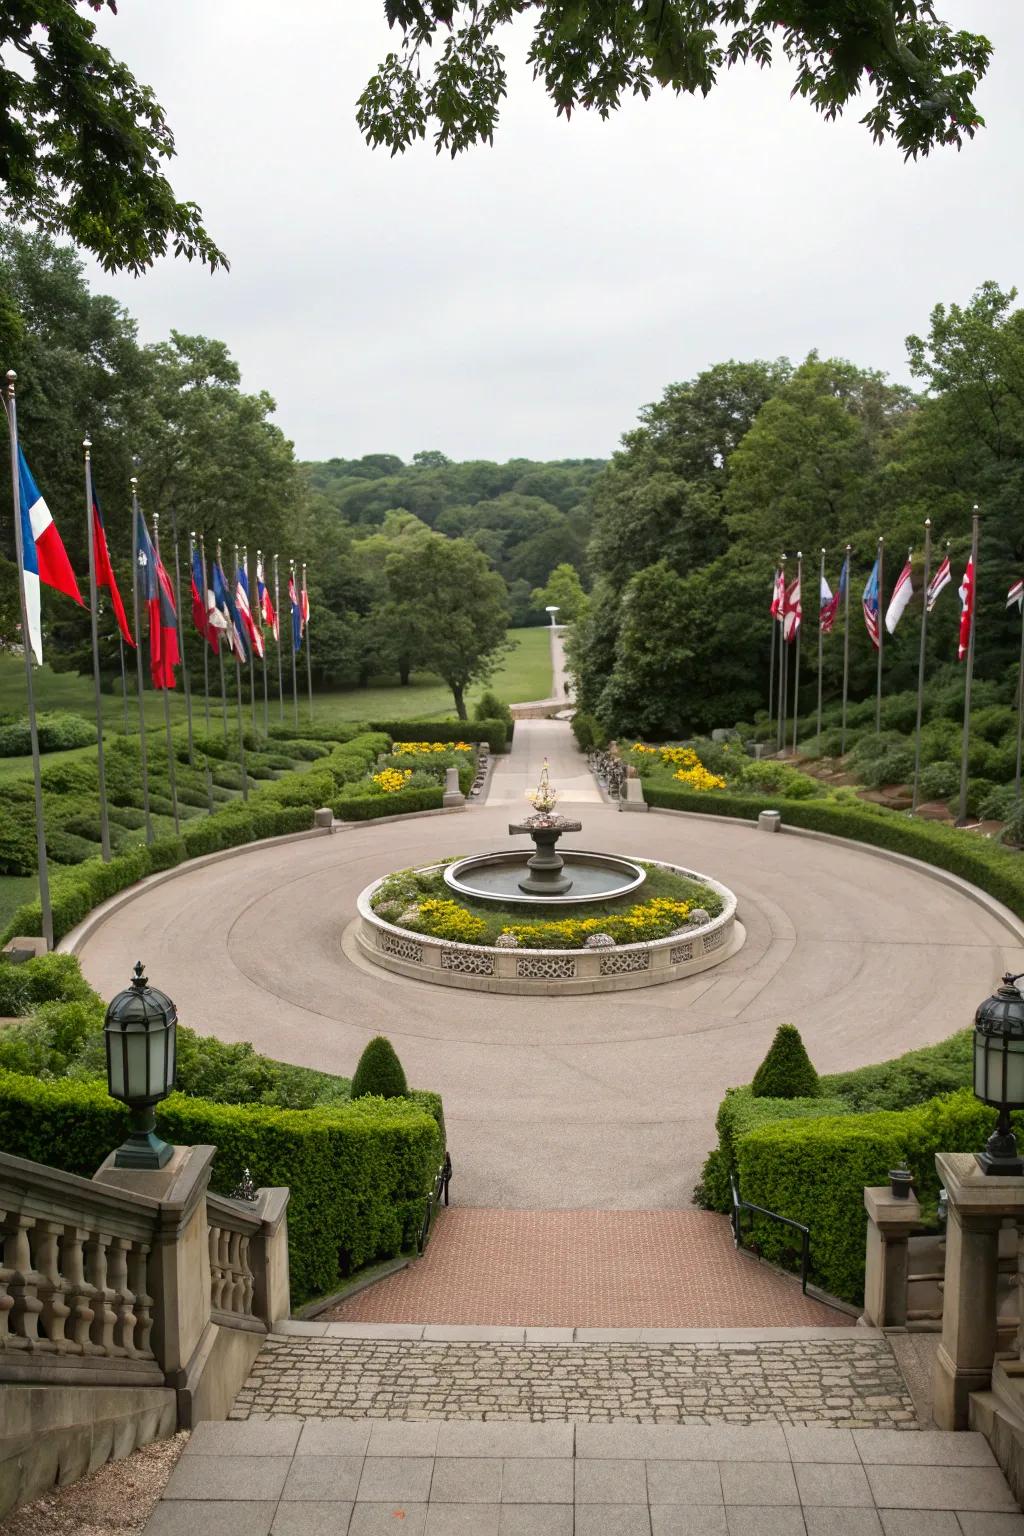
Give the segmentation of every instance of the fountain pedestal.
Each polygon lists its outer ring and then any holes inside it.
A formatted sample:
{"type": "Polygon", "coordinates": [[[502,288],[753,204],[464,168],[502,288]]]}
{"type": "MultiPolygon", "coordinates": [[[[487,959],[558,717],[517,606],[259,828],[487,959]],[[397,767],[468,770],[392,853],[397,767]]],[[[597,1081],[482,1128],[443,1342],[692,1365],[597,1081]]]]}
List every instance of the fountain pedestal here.
{"type": "Polygon", "coordinates": [[[572,887],[572,879],[564,874],[564,862],[555,845],[562,833],[580,831],[583,823],[556,814],[538,813],[517,824],[509,824],[509,835],[527,833],[534,842],[535,852],[527,861],[528,874],[518,882],[519,889],[530,895],[541,897],[564,896],[572,887]]]}

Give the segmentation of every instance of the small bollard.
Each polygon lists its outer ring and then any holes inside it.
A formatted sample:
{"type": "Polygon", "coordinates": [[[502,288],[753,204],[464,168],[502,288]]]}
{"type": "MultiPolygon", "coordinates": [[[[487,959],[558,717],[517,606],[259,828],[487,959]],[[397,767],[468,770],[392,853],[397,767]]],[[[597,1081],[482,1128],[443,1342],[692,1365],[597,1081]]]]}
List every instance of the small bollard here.
{"type": "Polygon", "coordinates": [[[763,810],[758,817],[758,829],[777,834],[781,829],[781,814],[776,810],[763,810]]]}
{"type": "Polygon", "coordinates": [[[458,769],[455,765],[446,768],[446,779],[445,788],[442,799],[442,806],[446,808],[453,807],[461,807],[465,805],[465,797],[460,791],[458,769]]]}
{"type": "Polygon", "coordinates": [[[333,827],[334,814],[330,806],[317,809],[314,813],[314,828],[321,828],[325,827],[329,828],[333,827]]]}

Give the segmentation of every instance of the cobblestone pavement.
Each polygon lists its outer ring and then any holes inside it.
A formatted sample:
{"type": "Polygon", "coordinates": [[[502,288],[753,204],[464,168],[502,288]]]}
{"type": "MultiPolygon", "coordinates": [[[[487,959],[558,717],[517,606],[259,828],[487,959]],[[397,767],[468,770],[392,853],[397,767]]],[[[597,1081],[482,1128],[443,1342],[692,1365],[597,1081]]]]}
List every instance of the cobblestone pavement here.
{"type": "Polygon", "coordinates": [[[917,1428],[913,1405],[889,1345],[882,1334],[853,1329],[816,1336],[657,1343],[634,1342],[514,1343],[339,1337],[270,1336],[232,1410],[231,1419],[278,1417],[525,1420],[602,1422],[616,1420],[680,1424],[822,1423],[855,1427],[917,1428]]]}
{"type": "Polygon", "coordinates": [[[735,1250],[728,1218],[707,1211],[529,1211],[453,1207],[443,1213],[423,1259],[346,1300],[328,1315],[337,1320],[531,1326],[642,1327],[850,1326],[849,1316],[802,1294],[798,1282],[735,1250]]]}

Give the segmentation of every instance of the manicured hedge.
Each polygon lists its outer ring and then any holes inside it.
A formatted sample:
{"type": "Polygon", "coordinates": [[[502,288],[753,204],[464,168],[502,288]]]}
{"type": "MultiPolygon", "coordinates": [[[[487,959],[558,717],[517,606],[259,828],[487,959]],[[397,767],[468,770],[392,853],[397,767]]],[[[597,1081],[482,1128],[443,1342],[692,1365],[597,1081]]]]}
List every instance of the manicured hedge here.
{"type": "Polygon", "coordinates": [[[438,785],[398,790],[390,794],[348,793],[333,800],[332,808],[336,817],[344,821],[362,821],[440,808],[443,800],[443,788],[438,785]]]}
{"type": "Polygon", "coordinates": [[[452,742],[461,740],[474,743],[486,741],[491,751],[497,753],[505,752],[511,737],[505,721],[499,720],[447,721],[442,722],[409,720],[371,723],[370,730],[386,732],[393,740],[404,741],[452,742]]]}
{"type": "MultiPolygon", "coordinates": [[[[176,1144],[215,1144],[212,1188],[228,1194],[248,1167],[257,1186],[288,1186],[291,1190],[288,1220],[293,1305],[330,1291],[353,1270],[411,1247],[423,1213],[424,1201],[444,1151],[443,1134],[428,1102],[433,1096],[386,1100],[366,1098],[345,1106],[295,1110],[219,1104],[175,1094],[157,1108],[158,1131],[176,1144]]],[[[89,1177],[127,1132],[128,1114],[99,1084],[66,1080],[49,1082],[0,1071],[0,1149],[89,1177]]]]}
{"type": "MultiPolygon", "coordinates": [[[[907,1165],[915,1176],[915,1192],[926,1210],[934,1210],[938,1195],[935,1153],[980,1150],[995,1124],[995,1111],[981,1104],[968,1089],[903,1111],[836,1115],[806,1120],[775,1121],[750,1130],[737,1141],[738,1182],[744,1199],[809,1225],[812,1277],[826,1291],[857,1305],[863,1298],[866,1222],[863,1187],[886,1185],[890,1168],[907,1165]]],[[[767,1258],[782,1261],[794,1247],[794,1235],[768,1220],[754,1217],[750,1232],[767,1258]]]]}
{"type": "Polygon", "coordinates": [[[653,807],[754,820],[767,807],[781,810],[783,824],[828,833],[917,858],[967,880],[1004,903],[1019,916],[1024,917],[1024,861],[1018,853],[970,833],[936,823],[920,821],[880,808],[876,810],[822,800],[799,800],[746,797],[719,790],[705,793],[644,781],[644,797],[653,807]]]}

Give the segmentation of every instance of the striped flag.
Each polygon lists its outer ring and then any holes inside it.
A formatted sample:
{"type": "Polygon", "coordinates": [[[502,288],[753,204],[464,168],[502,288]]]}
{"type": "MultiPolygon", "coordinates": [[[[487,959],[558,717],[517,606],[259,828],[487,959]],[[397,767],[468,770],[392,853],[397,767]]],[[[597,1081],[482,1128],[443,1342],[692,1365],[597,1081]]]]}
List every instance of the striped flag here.
{"type": "Polygon", "coordinates": [[[782,623],[782,615],[785,599],[785,588],[784,575],[781,568],[777,568],[774,576],[773,585],[772,601],[770,607],[770,616],[782,623]]]}
{"type": "Polygon", "coordinates": [[[862,604],[866,627],[874,648],[879,649],[880,640],[879,623],[879,562],[876,556],[872,570],[864,589],[862,597],[862,604]]]}
{"type": "Polygon", "coordinates": [[[785,594],[782,612],[783,628],[783,638],[788,642],[795,640],[802,621],[801,587],[799,576],[793,580],[785,594]]]}
{"type": "Polygon", "coordinates": [[[840,577],[838,591],[833,595],[825,578],[821,578],[819,625],[822,633],[827,634],[832,631],[842,601],[845,596],[848,583],[848,572],[849,556],[844,559],[840,577]]]}
{"type": "Polygon", "coordinates": [[[951,582],[952,578],[950,561],[948,553],[929,582],[927,592],[927,608],[929,613],[933,610],[936,600],[941,593],[951,582]]]}
{"type": "Polygon", "coordinates": [[[959,590],[962,607],[959,634],[958,659],[962,661],[967,656],[974,608],[975,580],[973,558],[969,558],[959,590]]]}
{"type": "Polygon", "coordinates": [[[264,624],[271,629],[275,642],[279,640],[279,626],[278,617],[273,605],[266,582],[263,563],[261,559],[256,564],[258,607],[264,624]]]}
{"type": "Polygon", "coordinates": [[[80,606],[85,606],[63,544],[51,514],[35,482],[19,443],[18,448],[19,492],[23,561],[22,579],[28,625],[28,642],[37,663],[42,664],[42,644],[40,586],[46,584],[74,599],[80,606]]]}
{"type": "Polygon", "coordinates": [[[295,583],[294,572],[289,576],[288,591],[291,610],[293,648],[295,652],[301,651],[303,631],[303,619],[301,606],[295,583]]]}
{"type": "Polygon", "coordinates": [[[885,616],[885,625],[889,634],[893,634],[913,595],[911,572],[911,564],[909,558],[897,580],[885,616]]]}
{"type": "Polygon", "coordinates": [[[1024,610],[1024,580],[1018,580],[1013,584],[1009,590],[1007,598],[1006,607],[1009,608],[1015,605],[1020,609],[1024,610]]]}

